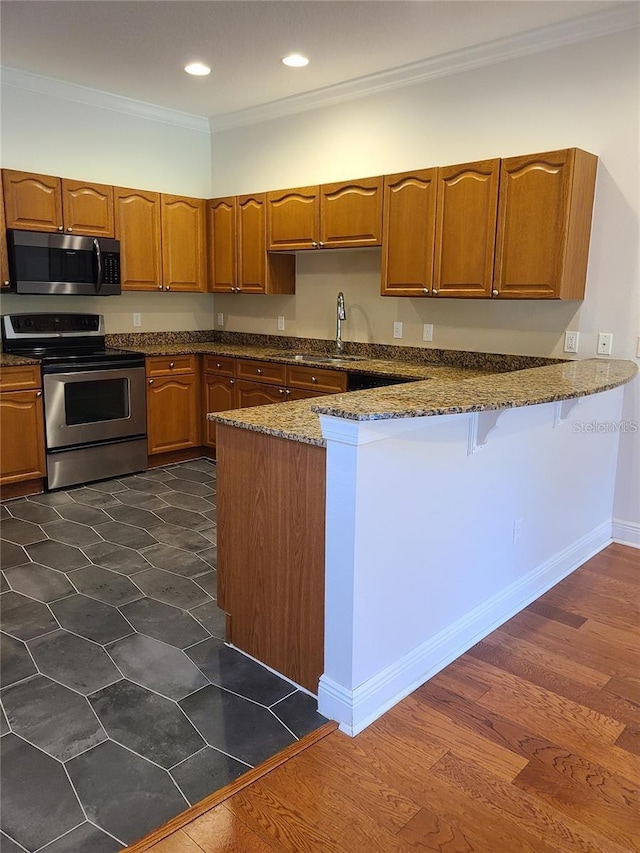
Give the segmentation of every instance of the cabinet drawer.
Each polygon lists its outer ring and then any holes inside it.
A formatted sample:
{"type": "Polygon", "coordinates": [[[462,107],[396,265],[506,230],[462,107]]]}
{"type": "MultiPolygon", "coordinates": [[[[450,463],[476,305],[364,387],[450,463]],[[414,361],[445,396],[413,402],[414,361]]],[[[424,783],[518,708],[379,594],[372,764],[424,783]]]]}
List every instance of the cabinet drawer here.
{"type": "Polygon", "coordinates": [[[176,355],[172,356],[157,356],[146,358],[146,370],[147,376],[169,375],[195,373],[196,371],[196,356],[188,355],[176,355]]]}
{"type": "Polygon", "coordinates": [[[317,391],[338,393],[346,390],[347,384],[347,375],[346,373],[304,366],[306,367],[289,366],[287,369],[287,385],[292,388],[296,388],[317,391]]]}
{"type": "Polygon", "coordinates": [[[204,372],[227,376],[235,376],[235,363],[237,359],[210,355],[204,355],[204,372]]]}
{"type": "Polygon", "coordinates": [[[21,365],[23,366],[7,367],[3,368],[0,372],[0,391],[24,390],[42,387],[40,365],[21,365]]]}
{"type": "Polygon", "coordinates": [[[237,363],[237,374],[238,379],[256,380],[267,383],[284,385],[286,378],[286,365],[263,361],[244,360],[240,359],[237,363]]]}

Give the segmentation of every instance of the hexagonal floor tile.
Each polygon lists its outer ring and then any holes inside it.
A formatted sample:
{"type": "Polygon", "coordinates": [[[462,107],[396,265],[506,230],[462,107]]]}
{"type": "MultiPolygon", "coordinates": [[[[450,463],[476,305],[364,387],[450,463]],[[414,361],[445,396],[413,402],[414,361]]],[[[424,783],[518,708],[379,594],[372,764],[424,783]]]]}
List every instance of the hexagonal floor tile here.
{"type": "Polygon", "coordinates": [[[195,552],[203,550],[210,546],[210,541],[194,530],[189,530],[177,525],[166,522],[153,528],[153,535],[156,540],[173,547],[195,552]]]}
{"type": "Polygon", "coordinates": [[[123,477],[122,482],[130,489],[143,492],[150,495],[160,495],[167,491],[168,488],[165,482],[148,478],[141,475],[136,475],[124,479],[123,477]]]}
{"type": "Polygon", "coordinates": [[[167,481],[167,485],[176,492],[182,492],[193,495],[204,497],[213,493],[213,487],[206,483],[194,482],[184,479],[176,479],[172,481],[167,481]]]}
{"type": "Polygon", "coordinates": [[[152,830],[163,824],[187,807],[188,803],[166,771],[110,740],[67,762],[66,767],[89,820],[121,840],[126,844],[131,844],[152,830]],[[118,791],[118,797],[113,796],[114,789],[118,791]]]}
{"type": "Polygon", "coordinates": [[[208,638],[208,631],[188,613],[179,608],[146,597],[123,606],[119,609],[138,632],[178,648],[183,649],[208,638]]]}
{"type": "Polygon", "coordinates": [[[7,569],[5,573],[8,581],[13,590],[24,594],[41,602],[49,602],[75,593],[75,589],[65,574],[34,562],[7,569]]]}
{"type": "Polygon", "coordinates": [[[167,506],[164,500],[160,497],[156,495],[150,495],[133,490],[127,490],[127,492],[118,494],[121,504],[133,506],[153,511],[167,506]]]}
{"type": "Polygon", "coordinates": [[[96,566],[90,566],[74,571],[72,576],[74,585],[79,592],[109,604],[116,606],[130,602],[143,597],[143,593],[126,577],[113,571],[96,566]]]}
{"type": "Polygon", "coordinates": [[[107,650],[125,677],[168,698],[177,700],[184,697],[207,684],[207,679],[192,661],[181,651],[171,646],[140,634],[134,634],[109,646],[107,650]]]}
{"type": "MultiPolygon", "coordinates": [[[[45,848],[41,853],[86,853],[118,853],[122,848],[122,843],[117,841],[87,821],[45,848]]],[[[6,853],[12,853],[9,849],[6,853]]]]}
{"type": "Polygon", "coordinates": [[[210,566],[194,553],[162,544],[158,544],[145,549],[144,556],[152,565],[163,570],[191,578],[204,574],[210,570],[210,566]]]}
{"type": "Polygon", "coordinates": [[[2,632],[0,636],[0,682],[4,688],[36,673],[36,668],[25,644],[21,641],[2,632]]]}
{"type": "Polygon", "coordinates": [[[105,644],[126,636],[132,633],[133,629],[116,608],[83,595],[78,594],[53,603],[50,606],[62,626],[72,632],[100,644],[105,644]]]}
{"type": "Polygon", "coordinates": [[[121,679],[122,675],[104,649],[98,644],[64,630],[60,630],[28,642],[28,647],[41,673],[85,695],[89,694],[121,679]]]}
{"type": "Polygon", "coordinates": [[[0,541],[0,564],[3,570],[13,566],[21,565],[29,561],[29,556],[21,546],[4,541],[0,541]]]}
{"type": "Polygon", "coordinates": [[[211,747],[207,747],[170,770],[170,773],[182,791],[193,805],[231,782],[249,770],[249,765],[240,762],[211,747]]]}
{"type": "Polygon", "coordinates": [[[80,547],[101,541],[101,537],[90,527],[78,522],[66,520],[59,520],[59,521],[47,523],[43,527],[49,537],[53,540],[70,545],[80,546],[80,547]]]}
{"type": "Polygon", "coordinates": [[[106,740],[106,733],[96,718],[85,698],[73,691],[41,675],[38,675],[2,691],[2,698],[9,723],[15,733],[53,757],[65,761],[106,740]]]}
{"type": "Polygon", "coordinates": [[[45,534],[40,526],[32,522],[16,518],[4,519],[0,528],[0,533],[3,539],[18,545],[24,545],[33,543],[47,538],[45,534]]]}
{"type": "Polygon", "coordinates": [[[64,505],[58,508],[59,514],[65,519],[90,526],[111,520],[104,510],[76,502],[64,505]]]}
{"type": "MultiPolygon", "coordinates": [[[[24,547],[33,561],[64,572],[72,571],[85,565],[89,562],[80,549],[63,543],[51,540],[46,540],[24,547]]],[[[22,563],[27,562],[22,559],[22,563]]]]}
{"type": "Polygon", "coordinates": [[[54,521],[60,517],[57,510],[52,507],[33,502],[27,499],[23,499],[9,503],[9,508],[12,516],[18,518],[39,524],[50,521],[54,521]]]}
{"type": "Polygon", "coordinates": [[[212,481],[211,474],[207,471],[202,471],[186,466],[180,465],[173,468],[172,472],[176,478],[208,484],[212,481]]]}
{"type": "Polygon", "coordinates": [[[151,568],[150,564],[139,552],[134,549],[108,542],[101,542],[94,545],[86,546],[84,552],[93,563],[124,575],[129,576],[141,571],[151,568]]]}
{"type": "Polygon", "coordinates": [[[197,729],[205,738],[209,744],[245,763],[255,766],[297,740],[269,710],[211,684],[180,701],[180,705],[197,729]]]}
{"type": "Polygon", "coordinates": [[[115,521],[111,521],[96,526],[95,529],[104,539],[113,543],[137,549],[141,549],[156,543],[157,539],[146,531],[138,527],[124,523],[115,521]]]}
{"type": "Polygon", "coordinates": [[[96,508],[103,508],[118,505],[119,499],[113,495],[87,487],[83,487],[69,492],[70,498],[77,503],[82,504],[96,508]]]}
{"type": "Polygon", "coordinates": [[[157,695],[143,687],[126,680],[121,681],[95,693],[88,700],[111,739],[159,765],[168,769],[201,750],[205,745],[204,741],[184,715],[175,702],[157,695]]]}
{"type": "Polygon", "coordinates": [[[157,511],[157,515],[165,522],[185,528],[189,530],[199,531],[203,528],[208,528],[211,524],[211,519],[200,513],[185,508],[173,507],[173,506],[157,511]]]}
{"type": "Polygon", "coordinates": [[[153,568],[139,573],[135,577],[136,584],[150,597],[168,604],[187,610],[204,603],[210,600],[208,595],[191,580],[163,570],[153,568]]]}
{"type": "Polygon", "coordinates": [[[180,508],[200,513],[209,513],[212,509],[212,505],[206,498],[172,491],[164,494],[163,499],[166,503],[174,507],[180,508]]]}
{"type": "Polygon", "coordinates": [[[0,740],[2,783],[1,791],[2,809],[2,830],[28,850],[37,850],[82,823],[85,817],[63,768],[59,762],[10,732],[0,740]]]}
{"type": "Polygon", "coordinates": [[[2,597],[2,608],[0,608],[0,625],[3,631],[22,640],[28,640],[49,632],[59,627],[58,623],[46,605],[16,592],[5,592],[2,597]]]}

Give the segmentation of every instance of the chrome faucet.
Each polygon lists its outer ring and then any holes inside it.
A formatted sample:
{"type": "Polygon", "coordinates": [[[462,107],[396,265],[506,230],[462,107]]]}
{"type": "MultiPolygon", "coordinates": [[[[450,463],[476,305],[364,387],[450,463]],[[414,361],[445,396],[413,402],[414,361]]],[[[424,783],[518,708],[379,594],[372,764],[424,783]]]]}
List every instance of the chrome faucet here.
{"type": "Polygon", "coordinates": [[[346,313],[344,296],[343,292],[339,292],[337,299],[336,337],[335,348],[335,353],[339,355],[344,352],[344,343],[342,340],[342,334],[341,327],[342,321],[346,321],[346,313]]]}

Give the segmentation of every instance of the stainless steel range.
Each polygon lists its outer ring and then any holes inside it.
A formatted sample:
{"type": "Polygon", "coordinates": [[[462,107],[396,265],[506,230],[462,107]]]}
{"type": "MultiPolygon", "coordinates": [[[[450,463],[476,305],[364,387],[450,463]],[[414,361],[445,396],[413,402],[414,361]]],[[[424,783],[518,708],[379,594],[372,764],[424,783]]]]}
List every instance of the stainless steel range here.
{"type": "Polygon", "coordinates": [[[47,489],[53,489],[145,470],[147,462],[145,381],[144,355],[105,347],[104,316],[96,314],[45,313],[4,315],[1,320],[4,351],[39,359],[42,365],[47,459],[47,489]]]}

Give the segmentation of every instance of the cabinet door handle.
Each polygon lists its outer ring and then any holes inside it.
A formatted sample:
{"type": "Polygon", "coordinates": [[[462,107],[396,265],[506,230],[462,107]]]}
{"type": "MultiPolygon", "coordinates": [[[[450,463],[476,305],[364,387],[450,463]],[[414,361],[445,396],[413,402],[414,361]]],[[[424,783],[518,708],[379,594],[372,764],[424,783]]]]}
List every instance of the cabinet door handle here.
{"type": "Polygon", "coordinates": [[[148,382],[149,386],[150,385],[154,383],[154,380],[153,379],[149,379],[148,382]]]}
{"type": "Polygon", "coordinates": [[[499,292],[497,289],[493,289],[495,290],[492,290],[492,296],[495,297],[499,296],[499,292]]]}

